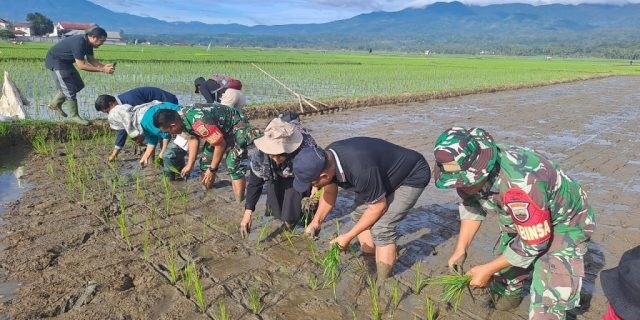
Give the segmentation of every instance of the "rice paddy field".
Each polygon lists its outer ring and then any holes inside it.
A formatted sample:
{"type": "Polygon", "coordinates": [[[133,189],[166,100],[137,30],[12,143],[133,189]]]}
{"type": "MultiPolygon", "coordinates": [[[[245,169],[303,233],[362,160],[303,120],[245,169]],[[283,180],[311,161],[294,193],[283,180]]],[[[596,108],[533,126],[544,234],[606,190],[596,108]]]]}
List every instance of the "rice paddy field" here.
{"type": "MultiPolygon", "coordinates": [[[[112,75],[80,71],[87,87],[79,94],[82,114],[90,118],[100,117],[93,107],[94,97],[105,93],[114,95],[139,86],[157,86],[176,94],[182,104],[190,104],[202,100],[194,91],[192,83],[196,77],[224,73],[241,80],[249,106],[257,107],[295,102],[295,98],[290,92],[253,66],[259,66],[294,91],[315,99],[348,105],[350,101],[366,98],[374,105],[378,100],[387,103],[406,100],[408,96],[413,96],[412,102],[458,92],[477,92],[507,88],[528,87],[602,76],[638,74],[638,66],[631,66],[628,61],[596,59],[570,59],[546,57],[463,56],[375,54],[348,52],[215,48],[141,45],[105,45],[95,50],[96,58],[106,63],[118,62],[117,71],[112,75]]],[[[0,42],[0,67],[6,70],[32,104],[27,113],[35,119],[49,119],[54,116],[44,107],[56,90],[44,66],[44,58],[51,44],[29,43],[18,45],[0,42]]]]}
{"type": "MultiPolygon", "coordinates": [[[[157,166],[139,167],[138,156],[130,143],[116,162],[104,161],[113,146],[113,131],[55,123],[54,129],[45,126],[50,121],[32,121],[33,139],[0,152],[0,319],[376,319],[527,320],[529,297],[515,310],[506,312],[491,309],[485,290],[468,290],[466,276],[448,276],[447,260],[453,249],[459,229],[456,192],[436,189],[432,182],[398,227],[398,260],[391,279],[379,284],[372,276],[376,261],[360,254],[355,240],[344,254],[328,243],[338,234],[354,226],[349,215],[355,194],[343,190],[317,239],[304,237],[302,222],[292,231],[282,231],[277,220],[265,214],[265,200],[259,202],[249,237],[243,240],[237,229],[245,205],[236,203],[224,168],[213,190],[202,190],[198,172],[187,180],[168,181],[157,166]]],[[[624,251],[637,244],[639,225],[632,208],[639,207],[640,177],[637,162],[640,76],[638,65],[618,60],[480,56],[430,56],[311,51],[145,46],[104,46],[96,50],[96,57],[105,62],[119,62],[115,75],[81,72],[87,86],[80,95],[84,116],[97,117],[92,104],[97,94],[116,94],[138,86],[157,86],[176,93],[184,105],[202,100],[193,91],[193,78],[221,72],[242,80],[250,111],[296,105],[293,95],[251,64],[257,65],[298,93],[345,108],[339,112],[303,116],[302,121],[320,145],[358,135],[382,138],[420,152],[433,165],[433,142],[442,129],[456,125],[485,127],[498,141],[540,149],[582,184],[596,208],[598,227],[587,252],[581,306],[570,313],[569,319],[600,320],[607,303],[598,279],[599,271],[615,266],[624,251]]],[[[55,119],[44,105],[55,90],[43,65],[48,44],[15,45],[0,43],[0,69],[6,69],[32,105],[27,111],[31,119],[55,119]]],[[[488,262],[499,226],[496,216],[486,219],[471,248],[466,268],[488,262]]],[[[251,119],[253,124],[263,129],[269,119],[251,119]]],[[[8,127],[0,126],[0,141],[14,139],[3,136],[8,127]]]]}

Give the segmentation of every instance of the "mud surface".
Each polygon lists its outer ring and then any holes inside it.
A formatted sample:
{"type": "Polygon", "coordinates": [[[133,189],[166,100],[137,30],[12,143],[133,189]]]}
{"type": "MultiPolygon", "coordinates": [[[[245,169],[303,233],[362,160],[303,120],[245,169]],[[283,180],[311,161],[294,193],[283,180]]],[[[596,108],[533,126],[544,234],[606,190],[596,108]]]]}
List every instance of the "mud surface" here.
{"type": "MultiPolygon", "coordinates": [[[[159,168],[137,169],[136,156],[129,151],[111,169],[101,159],[109,154],[112,138],[97,138],[91,141],[60,143],[49,153],[31,155],[23,164],[31,189],[7,207],[3,218],[10,223],[0,227],[6,249],[0,253],[0,263],[10,281],[21,283],[13,300],[0,300],[0,313],[15,319],[56,317],[62,319],[211,319],[220,317],[222,304],[232,319],[322,319],[371,318],[372,304],[366,284],[367,261],[356,254],[343,254],[335,300],[331,286],[322,289],[323,270],[313,262],[313,251],[323,253],[336,230],[352,227],[348,213],[353,196],[343,191],[317,242],[298,236],[276,236],[273,231],[280,225],[270,218],[255,219],[249,240],[241,240],[237,229],[243,206],[234,202],[227,176],[223,172],[213,191],[203,191],[196,180],[171,182],[167,188],[159,177],[159,168]],[[182,273],[178,271],[175,284],[171,284],[171,266],[178,270],[188,262],[195,260],[205,297],[204,313],[200,313],[195,294],[188,294],[182,273]]],[[[602,269],[616,266],[622,253],[640,242],[638,211],[640,204],[640,136],[636,133],[640,117],[639,77],[617,77],[544,87],[458,97],[424,103],[360,108],[302,119],[321,146],[345,137],[361,135],[379,137],[419,151],[433,164],[432,145],[440,132],[453,125],[485,127],[497,141],[536,148],[558,162],[563,169],[583,185],[596,209],[598,226],[586,258],[587,275],[583,290],[583,305],[572,317],[598,320],[607,306],[597,276],[602,269]]],[[[439,311],[439,319],[526,319],[527,298],[515,313],[491,312],[467,294],[457,314],[439,301],[440,288],[427,286],[418,294],[414,293],[416,278],[446,273],[446,261],[454,244],[458,228],[455,191],[436,190],[431,184],[400,227],[400,257],[393,276],[398,282],[399,307],[393,308],[393,280],[380,292],[378,300],[384,319],[425,319],[425,295],[431,297],[439,311]]],[[[495,217],[487,218],[472,247],[467,266],[489,261],[498,228],[495,217]]],[[[263,127],[265,120],[254,122],[263,127]]]]}

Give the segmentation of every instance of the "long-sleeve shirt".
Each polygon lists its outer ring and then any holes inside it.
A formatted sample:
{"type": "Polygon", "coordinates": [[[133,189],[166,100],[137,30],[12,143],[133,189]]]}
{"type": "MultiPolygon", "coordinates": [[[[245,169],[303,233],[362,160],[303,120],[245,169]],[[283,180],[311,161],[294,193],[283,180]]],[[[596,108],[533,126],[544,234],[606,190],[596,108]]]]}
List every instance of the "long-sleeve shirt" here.
{"type": "MultiPolygon", "coordinates": [[[[177,97],[173,94],[160,88],[147,86],[148,87],[138,87],[125,92],[115,97],[118,105],[123,105],[125,104],[135,106],[151,102],[155,100],[163,102],[170,102],[177,105],[178,101],[177,97]]],[[[127,134],[126,130],[122,129],[117,131],[116,139],[114,149],[122,149],[126,142],[127,134]]]]}
{"type": "Polygon", "coordinates": [[[461,220],[483,220],[487,213],[499,214],[500,231],[511,239],[503,254],[511,265],[525,268],[532,264],[536,258],[546,253],[568,255],[575,254],[571,252],[589,239],[595,228],[594,213],[581,186],[568,176],[553,162],[531,149],[498,144],[498,156],[497,165],[481,192],[470,197],[458,192],[463,199],[459,209],[461,220]]]}

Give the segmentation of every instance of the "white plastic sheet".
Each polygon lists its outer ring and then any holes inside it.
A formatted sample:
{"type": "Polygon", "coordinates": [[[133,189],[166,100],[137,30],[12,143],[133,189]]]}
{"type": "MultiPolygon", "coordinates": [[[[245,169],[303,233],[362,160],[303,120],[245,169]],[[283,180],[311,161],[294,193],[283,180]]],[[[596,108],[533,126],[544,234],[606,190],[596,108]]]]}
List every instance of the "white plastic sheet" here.
{"type": "Polygon", "coordinates": [[[18,89],[9,76],[8,72],[4,71],[4,80],[2,90],[2,95],[0,98],[0,121],[5,121],[19,119],[25,119],[24,107],[29,104],[23,97],[18,89]]]}

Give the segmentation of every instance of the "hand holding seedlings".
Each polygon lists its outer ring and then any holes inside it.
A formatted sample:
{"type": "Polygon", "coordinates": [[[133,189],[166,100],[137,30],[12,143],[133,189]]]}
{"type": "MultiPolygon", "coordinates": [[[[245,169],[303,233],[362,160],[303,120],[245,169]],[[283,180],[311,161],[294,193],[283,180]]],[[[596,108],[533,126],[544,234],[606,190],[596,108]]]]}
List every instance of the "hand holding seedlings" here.
{"type": "Polygon", "coordinates": [[[350,242],[353,238],[347,235],[347,234],[343,234],[330,241],[331,244],[333,244],[337,245],[340,249],[340,251],[346,251],[349,246],[350,242]]]}

